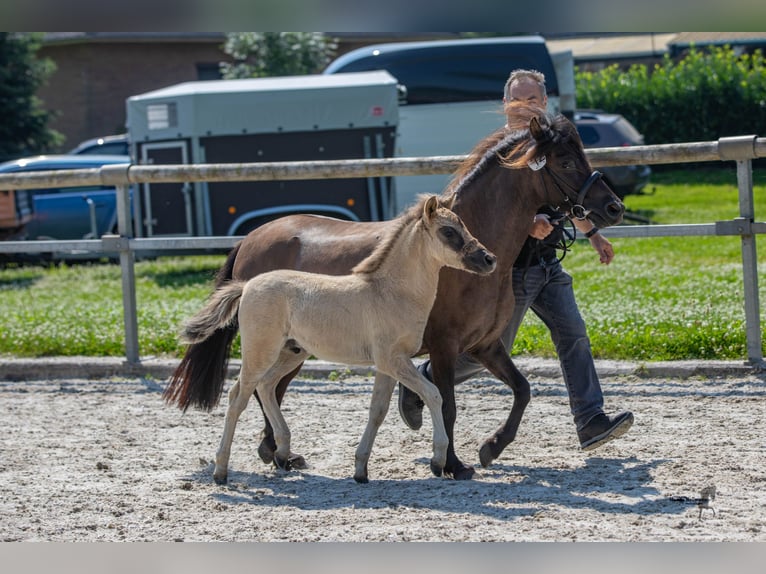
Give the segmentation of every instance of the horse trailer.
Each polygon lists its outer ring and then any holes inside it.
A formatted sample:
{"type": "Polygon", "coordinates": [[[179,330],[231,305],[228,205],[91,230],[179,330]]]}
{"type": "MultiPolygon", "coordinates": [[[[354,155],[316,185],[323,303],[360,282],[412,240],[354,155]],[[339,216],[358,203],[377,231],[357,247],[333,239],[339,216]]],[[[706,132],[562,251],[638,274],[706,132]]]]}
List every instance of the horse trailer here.
{"type": "MultiPolygon", "coordinates": [[[[398,120],[397,81],[385,71],[376,71],[333,76],[317,75],[249,79],[187,82],[131,97],[126,101],[128,138],[133,161],[138,164],[205,164],[327,160],[393,157],[398,120]]],[[[312,213],[359,221],[387,220],[396,214],[390,177],[246,182],[142,183],[134,207],[135,236],[239,236],[278,216],[294,213],[312,213]]]]}

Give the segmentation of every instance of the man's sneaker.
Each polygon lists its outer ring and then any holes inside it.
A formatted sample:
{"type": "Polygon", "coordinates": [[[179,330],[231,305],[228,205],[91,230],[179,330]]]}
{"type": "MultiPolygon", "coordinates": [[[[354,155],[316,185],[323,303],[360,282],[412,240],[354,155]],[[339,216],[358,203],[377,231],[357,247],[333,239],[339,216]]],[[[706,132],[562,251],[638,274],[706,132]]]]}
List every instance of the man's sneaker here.
{"type": "Polygon", "coordinates": [[[609,417],[603,413],[595,416],[590,420],[584,428],[578,431],[578,436],[582,450],[588,451],[596,448],[608,442],[625,434],[634,422],[634,418],[632,412],[626,411],[619,414],[613,417],[609,417]]]}
{"type": "MultiPolygon", "coordinates": [[[[424,407],[424,403],[419,395],[400,383],[399,382],[398,404],[400,416],[407,426],[413,430],[419,430],[422,425],[422,412],[424,407]]],[[[423,362],[417,367],[418,371],[430,381],[430,379],[427,374],[427,362],[423,362]]]]}

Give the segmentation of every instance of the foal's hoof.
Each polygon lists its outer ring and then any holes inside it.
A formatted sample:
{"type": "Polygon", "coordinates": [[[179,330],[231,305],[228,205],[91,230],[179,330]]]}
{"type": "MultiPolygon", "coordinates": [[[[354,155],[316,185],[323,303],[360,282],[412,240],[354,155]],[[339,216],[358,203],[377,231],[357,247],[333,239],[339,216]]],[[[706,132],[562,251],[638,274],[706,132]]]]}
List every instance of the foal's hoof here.
{"type": "Polygon", "coordinates": [[[221,476],[215,474],[214,473],[213,478],[216,484],[220,485],[224,485],[227,484],[227,475],[225,474],[221,476]]]}
{"type": "MultiPolygon", "coordinates": [[[[267,464],[273,463],[278,467],[282,468],[275,460],[275,450],[264,441],[259,445],[258,454],[262,461],[267,464]]],[[[302,470],[309,468],[304,458],[302,455],[291,452],[287,460],[291,469],[302,470]]]]}
{"type": "Polygon", "coordinates": [[[443,467],[432,461],[430,464],[430,467],[431,471],[435,476],[440,477],[442,476],[443,467]]]}
{"type": "Polygon", "coordinates": [[[285,458],[278,457],[275,453],[274,459],[274,463],[277,468],[287,471],[291,470],[292,468],[291,462],[289,457],[285,458]]]}
{"type": "Polygon", "coordinates": [[[274,448],[267,444],[266,441],[262,441],[258,448],[258,454],[262,461],[267,464],[271,464],[274,460],[274,448]]]}
{"type": "Polygon", "coordinates": [[[354,474],[354,479],[357,483],[361,484],[365,484],[369,483],[369,479],[367,475],[358,475],[354,474]]]}

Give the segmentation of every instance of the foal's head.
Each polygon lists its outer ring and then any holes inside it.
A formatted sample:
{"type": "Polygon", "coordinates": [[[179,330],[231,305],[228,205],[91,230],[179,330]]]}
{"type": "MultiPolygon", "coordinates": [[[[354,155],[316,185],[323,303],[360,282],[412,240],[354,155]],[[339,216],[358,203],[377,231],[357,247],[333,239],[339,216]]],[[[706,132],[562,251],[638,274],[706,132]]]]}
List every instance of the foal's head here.
{"type": "Polygon", "coordinates": [[[369,256],[354,267],[353,272],[359,274],[372,274],[380,272],[382,266],[398,249],[405,237],[413,233],[420,234],[418,238],[424,246],[427,256],[439,261],[443,265],[480,274],[488,274],[495,270],[496,257],[483,246],[466,228],[461,218],[451,211],[452,199],[433,196],[422,196],[419,201],[396,220],[382,241],[369,256]]]}
{"type": "Polygon", "coordinates": [[[485,248],[468,230],[459,216],[445,206],[452,202],[447,199],[440,199],[432,195],[421,200],[415,208],[421,211],[421,223],[430,240],[430,246],[441,262],[447,266],[483,275],[491,273],[496,268],[496,256],[485,248]]]}

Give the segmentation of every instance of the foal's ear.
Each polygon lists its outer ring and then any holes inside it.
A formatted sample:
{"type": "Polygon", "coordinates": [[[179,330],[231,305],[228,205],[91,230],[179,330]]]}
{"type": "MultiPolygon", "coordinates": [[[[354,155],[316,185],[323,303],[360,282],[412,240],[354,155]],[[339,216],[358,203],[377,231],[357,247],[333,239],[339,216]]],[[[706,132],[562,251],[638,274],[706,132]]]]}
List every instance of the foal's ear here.
{"type": "Polygon", "coordinates": [[[424,204],[424,211],[423,216],[426,221],[430,222],[436,212],[438,208],[438,201],[437,196],[433,195],[428,198],[424,204]]]}

